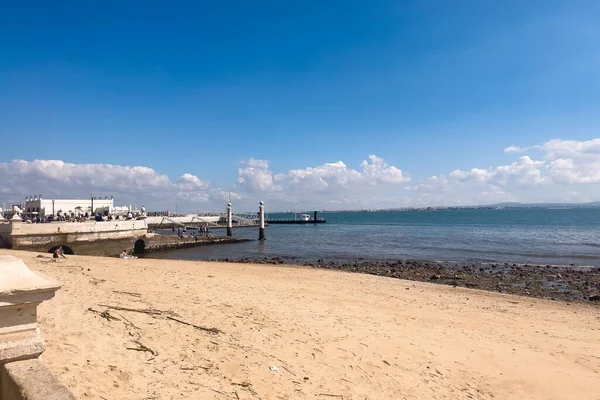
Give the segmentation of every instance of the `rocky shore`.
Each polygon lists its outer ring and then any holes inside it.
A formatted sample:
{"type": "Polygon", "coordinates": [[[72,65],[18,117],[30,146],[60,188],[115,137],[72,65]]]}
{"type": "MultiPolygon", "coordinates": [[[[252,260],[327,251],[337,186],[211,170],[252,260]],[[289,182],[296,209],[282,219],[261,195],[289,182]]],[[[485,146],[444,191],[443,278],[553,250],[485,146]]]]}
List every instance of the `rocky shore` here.
{"type": "Polygon", "coordinates": [[[350,262],[332,261],[319,259],[312,263],[303,262],[293,257],[268,257],[257,259],[250,258],[234,259],[227,258],[208,261],[267,264],[284,264],[299,265],[317,268],[333,269],[416,281],[427,282],[485,290],[511,294],[571,302],[588,302],[600,305],[600,267],[555,266],[547,265],[526,265],[503,263],[458,263],[415,260],[377,261],[357,260],[350,262]]]}

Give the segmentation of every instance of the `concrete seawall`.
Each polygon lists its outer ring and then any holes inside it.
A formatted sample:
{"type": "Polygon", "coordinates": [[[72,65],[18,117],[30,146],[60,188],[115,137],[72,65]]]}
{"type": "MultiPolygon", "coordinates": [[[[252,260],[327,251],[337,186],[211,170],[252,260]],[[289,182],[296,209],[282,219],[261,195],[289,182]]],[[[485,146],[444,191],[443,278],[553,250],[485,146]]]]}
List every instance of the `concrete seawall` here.
{"type": "Polygon", "coordinates": [[[74,223],[60,222],[41,224],[25,224],[18,220],[0,224],[0,246],[14,249],[41,252],[50,252],[59,246],[63,246],[66,254],[97,255],[117,255],[124,249],[133,249],[137,240],[141,238],[145,239],[149,236],[146,222],[142,220],[97,222],[93,221],[74,223]]]}
{"type": "Polygon", "coordinates": [[[19,220],[0,224],[0,247],[39,252],[52,252],[61,245],[66,254],[88,255],[99,256],[118,256],[123,250],[130,251],[136,254],[185,248],[214,244],[243,242],[248,240],[222,236],[200,236],[193,238],[182,238],[171,235],[159,235],[148,232],[146,220],[119,221],[70,223],[63,222],[40,224],[24,224],[19,220]]]}

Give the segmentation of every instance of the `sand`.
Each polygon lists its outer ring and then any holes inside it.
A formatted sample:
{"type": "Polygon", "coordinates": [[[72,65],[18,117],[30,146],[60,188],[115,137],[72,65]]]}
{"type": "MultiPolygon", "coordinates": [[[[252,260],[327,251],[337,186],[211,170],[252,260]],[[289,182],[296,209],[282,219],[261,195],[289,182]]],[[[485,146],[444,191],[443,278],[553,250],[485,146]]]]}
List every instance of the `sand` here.
{"type": "Polygon", "coordinates": [[[64,285],[55,298],[39,307],[40,328],[48,347],[42,361],[81,399],[478,399],[600,399],[600,307],[534,299],[461,288],[335,271],[283,266],[72,256],[55,265],[46,253],[42,259],[35,253],[1,250],[23,259],[30,267],[60,280],[64,285]],[[126,311],[108,311],[119,320],[107,320],[88,308],[102,312],[108,308],[100,304],[166,311],[155,315],[126,311]],[[168,318],[172,317],[201,326],[218,328],[224,333],[211,333],[168,318]],[[142,344],[154,351],[135,351],[142,344]]]}

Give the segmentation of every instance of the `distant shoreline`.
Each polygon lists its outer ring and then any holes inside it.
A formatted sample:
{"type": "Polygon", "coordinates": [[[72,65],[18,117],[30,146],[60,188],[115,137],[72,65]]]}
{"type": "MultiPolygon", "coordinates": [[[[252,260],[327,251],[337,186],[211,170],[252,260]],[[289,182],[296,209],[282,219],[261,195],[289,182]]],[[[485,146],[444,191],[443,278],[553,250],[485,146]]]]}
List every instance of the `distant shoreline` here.
{"type": "MultiPolygon", "coordinates": [[[[594,203],[568,204],[553,203],[543,204],[530,204],[524,203],[470,206],[436,206],[414,207],[407,207],[374,209],[359,209],[337,210],[315,210],[321,213],[349,213],[372,212],[395,212],[418,211],[432,211],[455,210],[522,210],[543,209],[547,210],[580,209],[591,209],[600,208],[600,202],[592,202],[594,203]]],[[[267,214],[291,214],[287,211],[272,211],[267,214]]],[[[310,212],[314,210],[298,210],[296,214],[310,212]]]]}

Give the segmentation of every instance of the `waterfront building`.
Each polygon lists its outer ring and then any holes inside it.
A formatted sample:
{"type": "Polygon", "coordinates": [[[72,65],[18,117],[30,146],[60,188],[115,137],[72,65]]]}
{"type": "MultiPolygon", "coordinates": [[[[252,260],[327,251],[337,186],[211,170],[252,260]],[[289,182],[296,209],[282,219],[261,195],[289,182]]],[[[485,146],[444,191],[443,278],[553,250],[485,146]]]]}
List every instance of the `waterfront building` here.
{"type": "Polygon", "coordinates": [[[97,214],[106,215],[123,215],[132,210],[130,206],[121,206],[115,207],[113,196],[96,197],[92,196],[87,199],[45,199],[41,195],[26,196],[23,208],[22,206],[23,217],[28,218],[39,216],[41,218],[51,215],[57,216],[59,214],[71,216],[86,215],[84,214],[93,215],[97,214]]]}

